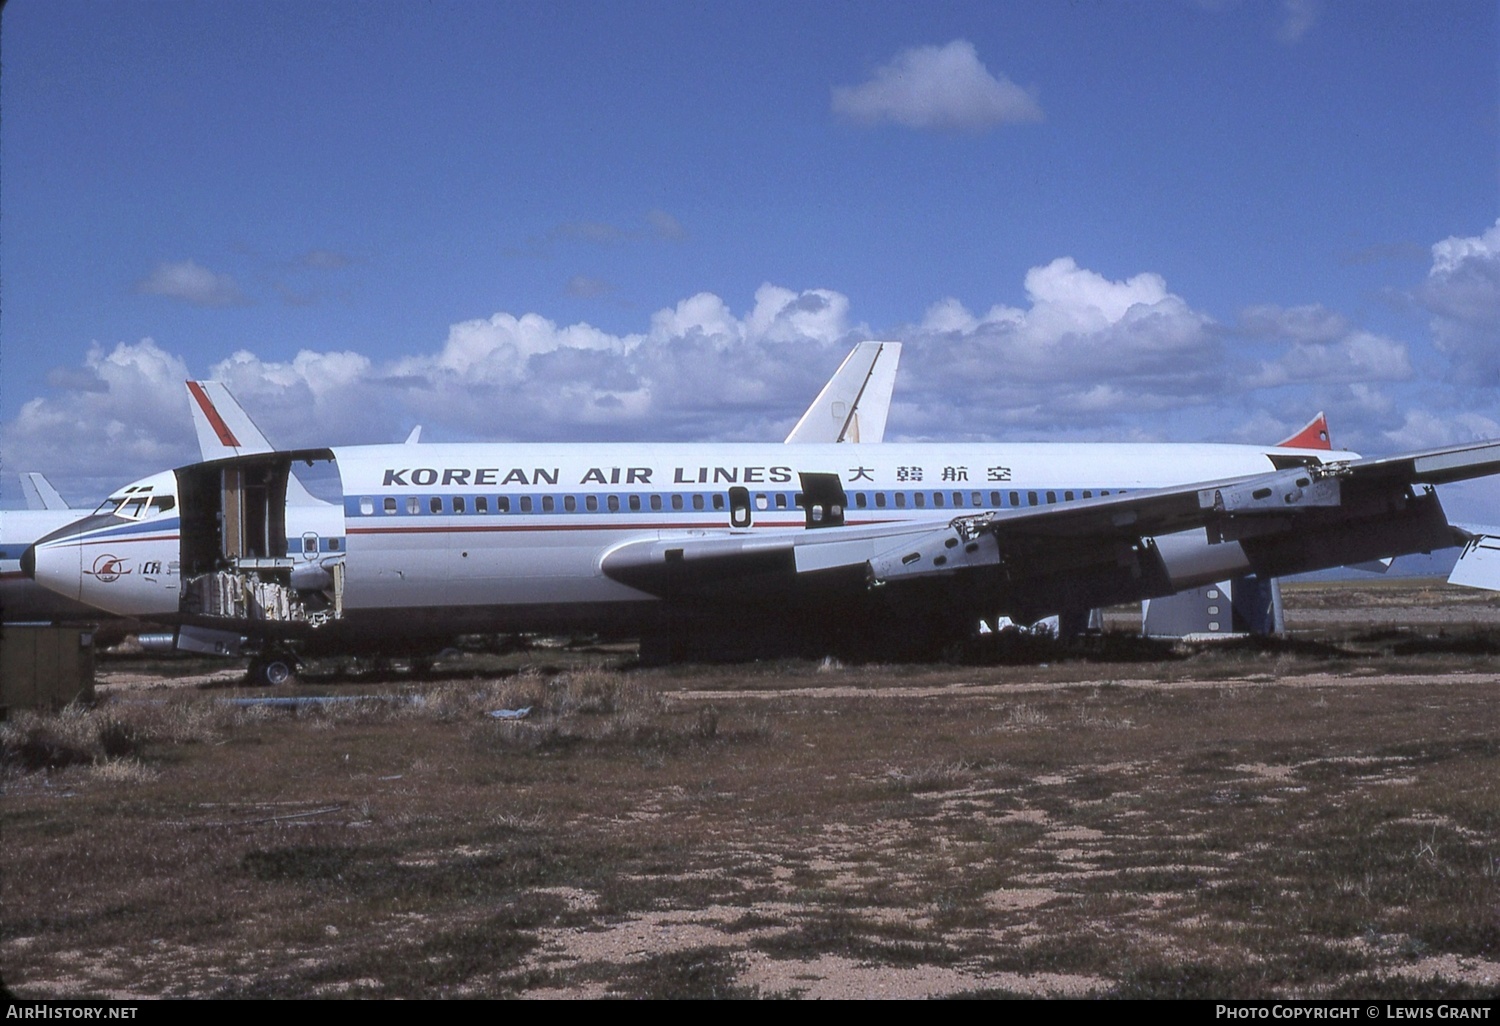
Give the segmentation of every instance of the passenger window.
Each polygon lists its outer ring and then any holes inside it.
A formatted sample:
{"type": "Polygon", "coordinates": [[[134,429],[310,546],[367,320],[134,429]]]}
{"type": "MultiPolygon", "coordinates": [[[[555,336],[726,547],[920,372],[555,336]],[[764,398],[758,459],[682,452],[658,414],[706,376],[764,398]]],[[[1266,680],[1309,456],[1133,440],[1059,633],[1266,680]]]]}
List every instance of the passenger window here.
{"type": "Polygon", "coordinates": [[[497,496],[496,507],[498,513],[510,513],[510,504],[508,496],[497,496]]]}
{"type": "Polygon", "coordinates": [[[894,496],[896,508],[906,508],[906,493],[898,492],[894,496]]]}
{"type": "Polygon", "coordinates": [[[1010,506],[1014,507],[1019,507],[1021,504],[1018,492],[1013,491],[1009,493],[1010,506]]]}
{"type": "Polygon", "coordinates": [[[608,511],[612,513],[619,511],[619,498],[615,495],[608,495],[606,502],[608,511]]]}
{"type": "Polygon", "coordinates": [[[477,496],[475,502],[475,509],[477,513],[488,513],[488,500],[486,496],[477,496]]]}
{"type": "Polygon", "coordinates": [[[856,507],[862,509],[867,508],[867,495],[863,492],[857,492],[855,495],[855,501],[856,507]]]}
{"type": "Polygon", "coordinates": [[[587,512],[597,512],[598,508],[598,497],[594,495],[588,495],[585,500],[585,504],[587,512]]]}
{"type": "Polygon", "coordinates": [[[1038,504],[1038,493],[1034,491],[1031,491],[1027,493],[1029,505],[1034,506],[1038,504]]]}
{"type": "Polygon", "coordinates": [[[765,510],[769,508],[769,502],[768,497],[764,494],[757,493],[755,497],[755,507],[759,510],[765,510]]]}
{"type": "Polygon", "coordinates": [[[721,493],[717,493],[713,495],[713,508],[717,511],[723,511],[725,508],[725,496],[721,493]]]}
{"type": "Polygon", "coordinates": [[[564,508],[566,512],[576,512],[577,505],[575,496],[569,495],[564,497],[564,508]]]}
{"type": "Polygon", "coordinates": [[[431,497],[429,500],[429,508],[431,513],[442,513],[442,499],[439,497],[431,497]]]}
{"type": "Polygon", "coordinates": [[[939,492],[935,492],[933,496],[933,503],[934,507],[940,508],[944,506],[945,499],[943,493],[939,492]]]}
{"type": "Polygon", "coordinates": [[[1074,501],[1075,496],[1073,491],[1069,490],[1064,493],[1064,499],[1069,502],[1074,501]]]}
{"type": "Polygon", "coordinates": [[[1092,493],[1091,490],[1085,490],[1082,492],[1082,496],[1084,499],[1088,499],[1092,497],[1092,493]]]}
{"type": "Polygon", "coordinates": [[[556,507],[555,501],[555,497],[550,495],[542,496],[542,511],[548,513],[554,512],[556,507]]]}
{"type": "Polygon", "coordinates": [[[692,505],[694,510],[702,510],[705,508],[704,499],[701,494],[696,494],[692,496],[692,505]]]}
{"type": "Polygon", "coordinates": [[[652,494],[650,497],[650,506],[653,511],[659,511],[663,508],[662,499],[659,494],[652,494]]]}
{"type": "Polygon", "coordinates": [[[533,499],[529,496],[524,496],[520,498],[520,512],[525,513],[529,513],[533,511],[533,499]]]}
{"type": "Polygon", "coordinates": [[[682,510],[684,507],[683,496],[680,494],[673,494],[671,498],[672,510],[682,510]]]}
{"type": "Polygon", "coordinates": [[[361,515],[368,516],[373,514],[374,506],[372,497],[361,497],[359,501],[359,506],[361,515]]]}
{"type": "Polygon", "coordinates": [[[926,498],[925,493],[918,492],[914,494],[914,508],[925,508],[926,504],[926,498]]]}
{"type": "Polygon", "coordinates": [[[418,514],[420,510],[419,498],[412,496],[407,498],[407,513],[413,515],[418,514]]]}
{"type": "Polygon", "coordinates": [[[383,506],[384,512],[388,515],[394,515],[397,511],[397,500],[393,497],[385,497],[383,501],[383,506]]]}
{"type": "Polygon", "coordinates": [[[464,497],[460,496],[454,496],[453,503],[454,512],[459,513],[464,513],[466,510],[466,501],[464,497]]]}
{"type": "Polygon", "coordinates": [[[1055,491],[1046,491],[1046,503],[1051,504],[1056,503],[1057,500],[1055,491]]]}
{"type": "Polygon", "coordinates": [[[633,512],[638,512],[641,508],[640,495],[630,495],[628,498],[628,507],[633,512]]]}
{"type": "Polygon", "coordinates": [[[886,493],[878,492],[875,495],[875,504],[877,508],[885,508],[887,504],[887,500],[886,493]]]}

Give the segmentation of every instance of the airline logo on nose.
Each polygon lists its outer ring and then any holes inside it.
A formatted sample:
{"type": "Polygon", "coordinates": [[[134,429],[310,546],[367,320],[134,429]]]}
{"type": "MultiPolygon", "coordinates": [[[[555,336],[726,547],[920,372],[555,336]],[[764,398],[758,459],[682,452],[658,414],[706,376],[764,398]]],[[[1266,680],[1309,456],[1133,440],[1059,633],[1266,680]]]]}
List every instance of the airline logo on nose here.
{"type": "Polygon", "coordinates": [[[109,554],[101,554],[95,561],[91,570],[84,571],[84,573],[95,577],[101,583],[112,583],[122,576],[130,574],[132,571],[124,568],[122,559],[109,554]]]}

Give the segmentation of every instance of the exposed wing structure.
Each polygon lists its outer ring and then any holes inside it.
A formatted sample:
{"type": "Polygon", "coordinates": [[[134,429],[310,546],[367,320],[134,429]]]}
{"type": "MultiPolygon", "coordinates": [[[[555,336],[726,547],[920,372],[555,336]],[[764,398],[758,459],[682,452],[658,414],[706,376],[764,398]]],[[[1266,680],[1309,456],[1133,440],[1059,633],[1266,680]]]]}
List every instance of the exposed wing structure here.
{"type": "Polygon", "coordinates": [[[1483,590],[1500,591],[1500,527],[1471,525],[1460,525],[1467,537],[1462,550],[1448,579],[1449,583],[1483,590]]]}
{"type": "Polygon", "coordinates": [[[899,360],[901,344],[893,342],[864,342],[855,347],[786,438],[786,443],[797,444],[849,442],[880,442],[883,438],[899,360]]]}
{"type": "Polygon", "coordinates": [[[1137,491],[1101,498],[960,516],[940,526],[906,522],[760,536],[746,532],[636,541],[615,548],[602,559],[603,572],[621,582],[664,597],[706,596],[762,579],[821,573],[861,574],[872,587],[919,588],[957,607],[1029,618],[1171,593],[1237,573],[1278,576],[1459,544],[1465,534],[1449,525],[1431,486],[1500,472],[1500,443],[1493,442],[1380,458],[1330,463],[1179,487],[1137,491]]]}

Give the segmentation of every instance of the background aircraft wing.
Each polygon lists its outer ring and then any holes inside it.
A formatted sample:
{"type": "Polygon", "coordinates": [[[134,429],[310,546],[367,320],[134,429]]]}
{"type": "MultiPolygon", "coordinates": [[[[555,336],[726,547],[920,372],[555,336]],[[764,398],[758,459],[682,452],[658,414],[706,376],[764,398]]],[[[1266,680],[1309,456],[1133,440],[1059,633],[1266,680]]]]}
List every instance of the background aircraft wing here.
{"type": "Polygon", "coordinates": [[[786,438],[787,443],[881,442],[883,438],[901,349],[900,342],[864,342],[855,347],[786,438]]]}

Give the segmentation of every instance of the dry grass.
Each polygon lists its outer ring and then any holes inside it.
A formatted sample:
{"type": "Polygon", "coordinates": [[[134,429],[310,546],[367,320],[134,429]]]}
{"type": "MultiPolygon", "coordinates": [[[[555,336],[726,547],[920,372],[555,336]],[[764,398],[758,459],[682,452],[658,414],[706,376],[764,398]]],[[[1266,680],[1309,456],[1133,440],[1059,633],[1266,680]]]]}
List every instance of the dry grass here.
{"type": "Polygon", "coordinates": [[[517,667],[468,679],[361,681],[310,690],[374,698],[287,709],[225,706],[228,690],[118,692],[99,708],[6,723],[0,945],[6,985],[19,995],[326,996],[751,996],[972,995],[1481,997],[1500,993],[1500,712],[1494,699],[1495,660],[1463,651],[1390,657],[1344,635],[1276,648],[1231,647],[1152,663],[1051,659],[1046,666],[858,667],[802,662],[622,672],[593,657],[550,656],[552,669],[517,667]],[[488,712],[530,707],[528,719],[504,722],[488,712]]]}

